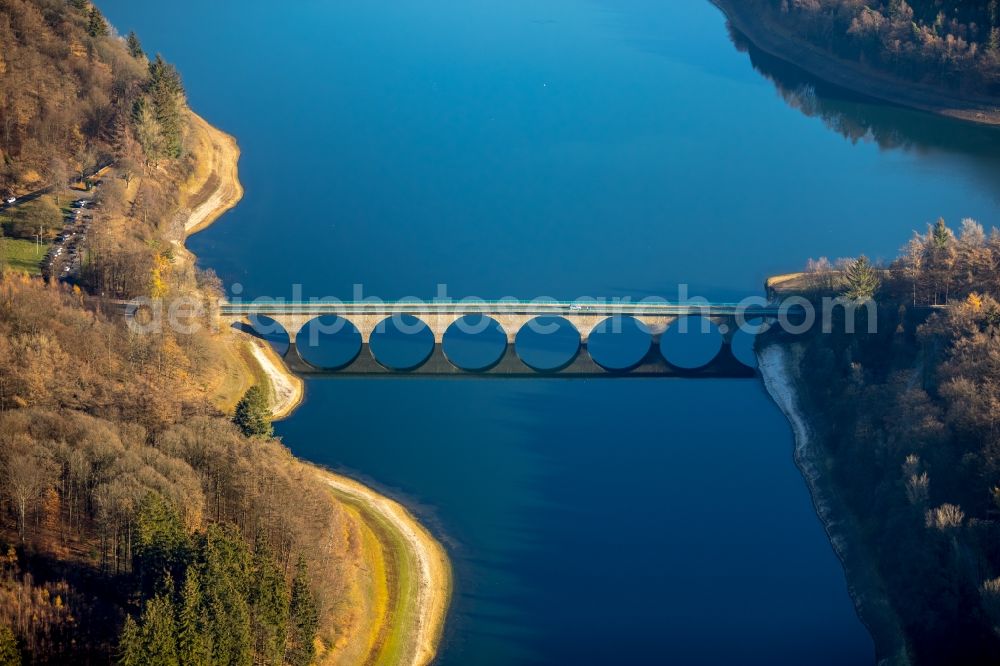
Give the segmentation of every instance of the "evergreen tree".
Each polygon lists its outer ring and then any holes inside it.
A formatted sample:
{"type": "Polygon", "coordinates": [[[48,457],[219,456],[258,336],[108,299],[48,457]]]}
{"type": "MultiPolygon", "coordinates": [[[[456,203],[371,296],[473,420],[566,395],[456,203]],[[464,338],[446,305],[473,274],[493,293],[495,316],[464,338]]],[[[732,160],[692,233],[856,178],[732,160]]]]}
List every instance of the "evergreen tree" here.
{"type": "Polygon", "coordinates": [[[89,13],[87,31],[91,37],[102,37],[108,35],[108,26],[106,21],[96,6],[92,5],[89,13]]]}
{"type": "Polygon", "coordinates": [[[133,548],[133,566],[139,578],[140,592],[149,597],[165,578],[176,580],[182,576],[190,558],[191,544],[184,524],[176,508],[156,493],[149,493],[142,501],[136,521],[136,531],[133,548]]]}
{"type": "Polygon", "coordinates": [[[304,558],[300,556],[297,563],[296,572],[292,585],[289,613],[289,637],[286,661],[293,666],[308,666],[312,663],[314,655],[314,641],[318,628],[318,608],[309,585],[307,568],[304,558]]]}
{"type": "Polygon", "coordinates": [[[143,666],[145,662],[145,656],[139,626],[131,615],[127,615],[125,621],[124,626],[119,639],[117,663],[121,666],[143,666]]]}
{"type": "Polygon", "coordinates": [[[935,248],[940,249],[944,249],[948,247],[953,238],[953,234],[947,226],[943,218],[939,218],[932,228],[932,237],[935,248]]]}
{"type": "Polygon", "coordinates": [[[146,157],[147,163],[156,163],[163,155],[163,143],[161,137],[161,129],[155,113],[145,98],[139,98],[133,107],[132,120],[135,130],[135,135],[146,157]]]}
{"type": "Polygon", "coordinates": [[[12,629],[6,625],[0,625],[0,666],[21,666],[22,660],[16,637],[12,629]]]}
{"type": "Polygon", "coordinates": [[[233,421],[247,437],[271,437],[273,430],[271,419],[271,414],[266,393],[259,385],[253,385],[244,395],[237,405],[234,414],[233,421]]]}
{"type": "Polygon", "coordinates": [[[130,31],[127,37],[126,42],[129,53],[134,58],[139,59],[145,56],[140,40],[134,31],[130,31]]]}
{"type": "Polygon", "coordinates": [[[211,658],[212,652],[210,638],[207,628],[208,620],[205,613],[198,570],[195,566],[189,566],[181,595],[181,607],[179,615],[178,640],[179,655],[182,666],[211,666],[212,662],[211,658]]]}
{"type": "Polygon", "coordinates": [[[181,153],[182,132],[183,88],[179,74],[174,66],[164,61],[159,53],[149,67],[150,75],[148,86],[148,92],[156,119],[159,124],[160,147],[164,155],[170,158],[178,158],[181,153]]]}
{"type": "Polygon", "coordinates": [[[178,633],[175,618],[175,606],[167,595],[157,595],[147,603],[142,618],[141,633],[144,659],[142,663],[146,666],[180,666],[178,651],[178,633]]]}
{"type": "Polygon", "coordinates": [[[255,662],[271,666],[281,666],[284,657],[289,611],[289,595],[286,582],[265,542],[260,540],[255,550],[253,579],[254,583],[251,589],[251,599],[252,625],[254,636],[255,662]]]}
{"type": "Polygon", "coordinates": [[[219,666],[249,666],[252,662],[252,655],[249,605],[247,601],[251,584],[252,561],[248,548],[234,528],[212,525],[201,538],[202,573],[201,577],[203,598],[207,616],[210,620],[207,628],[212,648],[212,664],[219,666]]]}
{"type": "Polygon", "coordinates": [[[879,286],[880,282],[878,274],[866,256],[862,255],[857,259],[849,263],[846,269],[845,277],[847,285],[844,294],[849,299],[860,301],[867,301],[873,297],[879,286]]]}

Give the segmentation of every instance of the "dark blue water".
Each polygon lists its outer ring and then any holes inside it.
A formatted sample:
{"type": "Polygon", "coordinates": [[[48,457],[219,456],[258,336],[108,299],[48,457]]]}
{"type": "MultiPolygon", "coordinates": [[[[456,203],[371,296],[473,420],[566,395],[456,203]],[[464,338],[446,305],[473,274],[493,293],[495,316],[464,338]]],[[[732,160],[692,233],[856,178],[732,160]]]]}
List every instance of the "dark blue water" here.
{"type": "MultiPolygon", "coordinates": [[[[766,274],[799,268],[810,255],[891,257],[913,229],[939,216],[998,221],[998,135],[822,91],[814,96],[793,74],[756,59],[763,72],[778,79],[783,94],[731,43],[722,18],[705,0],[479,0],[463,3],[428,1],[177,2],[152,6],[113,0],[103,3],[114,23],[180,65],[194,109],[240,139],[246,198],[236,210],[189,243],[202,262],[251,295],[331,295],[350,299],[355,283],[379,297],[432,296],[441,282],[453,297],[677,295],[681,282],[695,295],[725,300],[757,292],[766,274]]],[[[455,598],[440,663],[449,664],[871,664],[873,644],[852,610],[843,575],[792,462],[790,428],[755,381],[401,381],[315,380],[300,411],[277,429],[300,456],[359,475],[405,498],[448,544],[456,572],[455,598]]]]}

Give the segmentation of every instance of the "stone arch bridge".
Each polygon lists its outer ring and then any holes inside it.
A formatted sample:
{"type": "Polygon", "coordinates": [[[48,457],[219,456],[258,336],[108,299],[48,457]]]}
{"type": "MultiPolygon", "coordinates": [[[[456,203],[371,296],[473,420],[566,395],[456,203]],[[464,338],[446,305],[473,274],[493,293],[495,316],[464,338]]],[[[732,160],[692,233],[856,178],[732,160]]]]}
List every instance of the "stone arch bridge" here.
{"type": "Polygon", "coordinates": [[[505,377],[543,376],[570,377],[667,376],[696,377],[753,377],[755,370],[736,359],[731,346],[734,334],[749,322],[772,321],[781,314],[777,305],[749,305],[718,303],[673,304],[669,303],[599,303],[503,300],[491,302],[286,302],[220,303],[218,313],[221,320],[244,328],[255,319],[264,316],[274,321],[288,334],[289,346],[283,357],[290,370],[299,374],[324,374],[381,376],[482,376],[505,377]],[[459,367],[448,358],[443,343],[450,328],[458,321],[472,316],[485,316],[495,321],[507,339],[507,348],[493,365],[473,371],[459,367]],[[579,336],[577,351],[567,363],[557,368],[540,371],[519,358],[515,345],[519,332],[538,318],[566,320],[579,336]],[[299,339],[309,323],[319,318],[335,316],[349,323],[359,332],[361,342],[357,354],[348,362],[337,368],[321,368],[307,362],[299,352],[299,339]],[[664,332],[681,319],[694,317],[712,322],[720,338],[719,352],[706,364],[697,368],[678,367],[667,361],[658,344],[664,332]],[[374,336],[404,315],[418,319],[433,335],[433,348],[421,362],[404,370],[381,363],[369,344],[374,336]],[[589,353],[588,344],[592,333],[625,318],[632,318],[649,332],[650,344],[647,353],[637,362],[626,368],[610,369],[599,364],[589,353]]]}

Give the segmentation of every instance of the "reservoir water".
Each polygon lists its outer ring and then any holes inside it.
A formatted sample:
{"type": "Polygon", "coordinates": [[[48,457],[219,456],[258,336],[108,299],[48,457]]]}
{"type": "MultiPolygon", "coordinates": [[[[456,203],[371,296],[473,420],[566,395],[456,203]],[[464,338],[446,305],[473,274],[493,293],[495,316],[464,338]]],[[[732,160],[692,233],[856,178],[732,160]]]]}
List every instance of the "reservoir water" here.
{"type": "MultiPolygon", "coordinates": [[[[998,134],[810,87],[798,73],[745,50],[707,0],[472,0],[337,0],[139,3],[108,0],[100,4],[120,31],[136,29],[147,47],[179,65],[194,109],[240,140],[245,198],[238,208],[188,243],[201,262],[248,295],[290,295],[351,297],[355,283],[379,298],[432,297],[441,283],[453,297],[676,296],[683,283],[692,295],[727,300],[758,292],[766,274],[799,269],[810,256],[892,256],[913,230],[938,217],[1000,223],[998,134]]],[[[296,454],[364,479],[404,500],[447,543],[455,568],[455,596],[439,664],[869,664],[873,644],[853,610],[845,580],[792,461],[790,427],[755,381],[309,380],[305,405],[277,430],[296,454]]]]}

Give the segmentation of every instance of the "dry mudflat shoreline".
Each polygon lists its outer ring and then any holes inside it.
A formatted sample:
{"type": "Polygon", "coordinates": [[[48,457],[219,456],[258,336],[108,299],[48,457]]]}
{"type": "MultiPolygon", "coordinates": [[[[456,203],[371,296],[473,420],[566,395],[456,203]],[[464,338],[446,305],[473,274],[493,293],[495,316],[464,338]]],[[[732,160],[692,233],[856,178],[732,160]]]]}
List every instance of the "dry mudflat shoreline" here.
{"type": "MultiPolygon", "coordinates": [[[[451,566],[444,547],[400,504],[347,477],[301,462],[327,485],[354,534],[361,534],[353,602],[361,605],[342,642],[326,648],[318,662],[322,664],[383,664],[387,666],[423,666],[433,660],[439,648],[451,598],[452,582],[451,566]]],[[[236,140],[192,113],[191,132],[198,164],[185,189],[185,235],[190,235],[207,227],[239,202],[244,192],[238,178],[239,149],[236,140]]],[[[242,367],[242,385],[248,386],[261,377],[266,377],[271,388],[274,418],[284,418],[293,412],[303,399],[303,381],[289,371],[267,343],[246,334],[234,331],[231,343],[234,358],[244,358],[241,349],[248,349],[255,368],[242,367]]]]}
{"type": "Polygon", "coordinates": [[[787,28],[763,15],[744,0],[709,0],[724,13],[732,26],[762,51],[794,65],[820,79],[844,89],[900,106],[983,125],[1000,126],[1000,99],[976,96],[962,96],[937,87],[904,80],[859,63],[841,59],[800,38],[787,28]]]}

